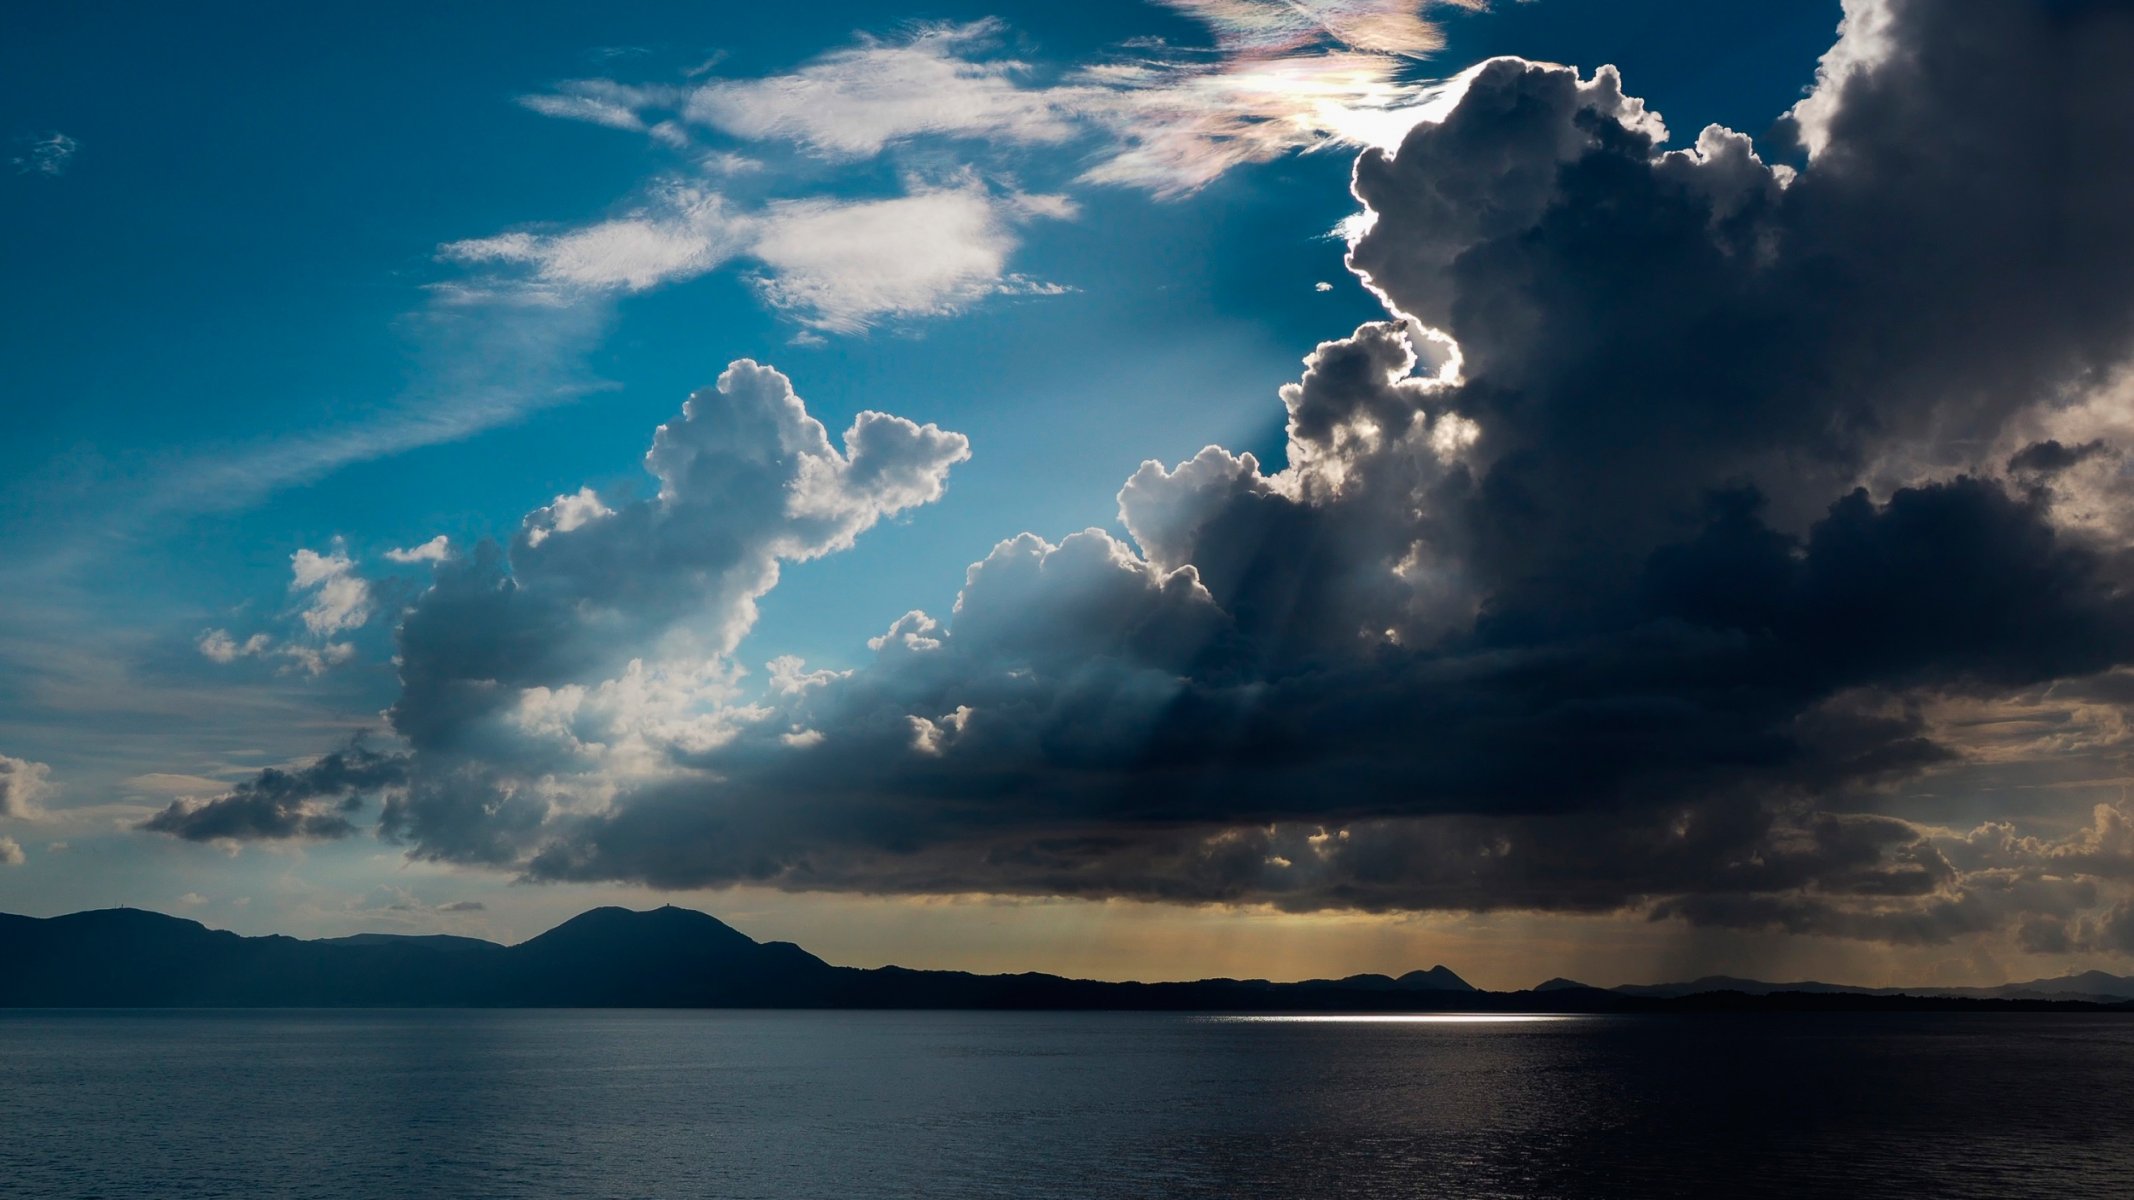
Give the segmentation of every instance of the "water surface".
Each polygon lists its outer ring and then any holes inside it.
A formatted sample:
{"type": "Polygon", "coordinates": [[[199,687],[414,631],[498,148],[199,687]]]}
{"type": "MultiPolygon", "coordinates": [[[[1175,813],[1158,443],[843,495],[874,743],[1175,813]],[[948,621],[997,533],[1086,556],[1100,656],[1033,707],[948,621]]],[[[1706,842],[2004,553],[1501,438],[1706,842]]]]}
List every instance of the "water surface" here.
{"type": "Polygon", "coordinates": [[[968,1197],[1382,1197],[2125,1197],[2134,1193],[2134,1018],[2056,1014],[1697,1015],[1509,1021],[1232,1019],[1150,1014],[433,1011],[0,1012],[0,1195],[44,1198],[713,1197],[725,1198],[968,1197]]]}

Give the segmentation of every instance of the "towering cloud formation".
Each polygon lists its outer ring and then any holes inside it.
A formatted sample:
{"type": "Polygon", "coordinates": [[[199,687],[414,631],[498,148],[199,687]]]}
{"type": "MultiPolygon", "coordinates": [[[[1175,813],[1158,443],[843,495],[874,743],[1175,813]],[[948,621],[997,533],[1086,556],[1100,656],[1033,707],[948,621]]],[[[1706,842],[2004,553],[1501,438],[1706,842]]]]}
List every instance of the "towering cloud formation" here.
{"type": "Polygon", "coordinates": [[[536,832],[555,800],[526,786],[531,777],[620,771],[618,738],[656,741],[662,749],[716,745],[748,711],[724,712],[706,687],[755,617],[754,600],[776,584],[780,564],[836,552],[882,518],[940,497],[949,468],[969,455],[965,437],[876,412],[861,412],[837,450],[780,373],[742,359],[684,405],[680,420],[660,427],[644,462],[659,486],[651,498],[612,506],[587,488],[528,513],[508,548],[485,542],[462,557],[439,548],[435,583],[404,615],[398,633],[403,690],[389,716],[414,753],[387,757],[357,744],[297,771],[271,770],[222,798],[176,802],[143,827],[196,840],[343,836],[353,830],[343,815],[372,795],[391,792],[385,826],[417,839],[428,853],[509,860],[517,850],[498,825],[536,832]]]}
{"type": "Polygon", "coordinates": [[[838,454],[772,371],[740,363],[654,446],[660,498],[616,511],[586,493],[532,514],[511,546],[450,559],[401,627],[404,691],[392,719],[415,755],[384,822],[423,856],[501,864],[537,877],[902,891],[977,890],[1275,903],[1286,907],[1624,909],[1703,922],[1920,942],[2003,929],[2034,948],[2124,944],[2134,860],[2124,811],[2106,803],[2051,837],[1998,823],[1956,834],[1919,802],[1892,816],[1892,788],[1925,772],[2039,770],[2033,745],[1985,740],[1994,715],[2052,705],[2086,734],[2058,744],[2117,761],[2123,747],[2102,717],[2126,696],[2134,620],[2118,433],[2134,323],[2134,163],[2105,149],[2134,142],[2134,11],[2102,0],[1855,0],[1816,90],[1783,124],[1772,164],[1742,136],[1712,127],[1683,152],[1615,76],[1505,59],[1469,71],[1445,116],[1358,160],[1351,264],[1393,316],[1319,347],[1283,397],[1290,437],[1281,469],[1213,446],[1179,466],[1145,465],[1118,498],[1130,545],[1102,531],[1006,540],[972,570],[951,617],[903,616],[850,674],[775,663],[769,693],[748,700],[726,660],[780,561],[834,550],[880,516],[934,497],[962,439],[888,417],[863,417],[838,454]]]}
{"type": "Polygon", "coordinates": [[[528,514],[507,550],[489,544],[438,566],[436,583],[407,614],[399,631],[404,688],[390,718],[416,751],[416,782],[387,808],[386,825],[432,853],[510,861],[524,850],[513,833],[538,832],[557,796],[526,784],[544,774],[588,774],[592,800],[637,769],[624,761],[716,746],[750,713],[725,707],[723,661],[755,619],[754,600],[776,584],[780,564],[841,550],[880,519],[940,497],[949,468],[969,455],[965,437],[877,412],[860,413],[837,450],[779,372],[743,359],[685,405],[680,420],[661,427],[644,461],[660,484],[654,497],[612,508],[586,490],[528,514]]]}

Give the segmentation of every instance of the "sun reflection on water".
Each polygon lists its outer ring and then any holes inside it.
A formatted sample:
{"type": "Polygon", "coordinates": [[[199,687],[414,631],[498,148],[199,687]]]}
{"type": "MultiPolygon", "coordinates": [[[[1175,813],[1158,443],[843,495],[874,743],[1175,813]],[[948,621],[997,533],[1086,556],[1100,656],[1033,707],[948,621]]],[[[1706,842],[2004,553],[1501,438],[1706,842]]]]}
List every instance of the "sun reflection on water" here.
{"type": "Polygon", "coordinates": [[[1394,1014],[1248,1014],[1203,1016],[1199,1020],[1222,1023],[1343,1024],[1418,1024],[1463,1025],[1525,1024],[1579,1020],[1583,1014],[1481,1013],[1443,1013],[1427,1014],[1398,1013],[1394,1014]]]}

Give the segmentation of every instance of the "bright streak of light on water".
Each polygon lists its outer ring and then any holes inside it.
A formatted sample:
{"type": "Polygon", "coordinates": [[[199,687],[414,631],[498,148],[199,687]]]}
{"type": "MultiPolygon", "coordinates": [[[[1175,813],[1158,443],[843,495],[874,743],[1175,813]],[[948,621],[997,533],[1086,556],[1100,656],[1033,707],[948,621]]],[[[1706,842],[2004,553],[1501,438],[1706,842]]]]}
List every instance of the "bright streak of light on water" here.
{"type": "Polygon", "coordinates": [[[1229,1023],[1319,1023],[1342,1024],[1435,1024],[1458,1025],[1481,1024],[1519,1024],[1578,1020],[1577,1014],[1521,1014],[1460,1013],[1456,1014],[1291,1014],[1269,1015],[1222,1015],[1200,1018],[1207,1021],[1229,1023]]]}

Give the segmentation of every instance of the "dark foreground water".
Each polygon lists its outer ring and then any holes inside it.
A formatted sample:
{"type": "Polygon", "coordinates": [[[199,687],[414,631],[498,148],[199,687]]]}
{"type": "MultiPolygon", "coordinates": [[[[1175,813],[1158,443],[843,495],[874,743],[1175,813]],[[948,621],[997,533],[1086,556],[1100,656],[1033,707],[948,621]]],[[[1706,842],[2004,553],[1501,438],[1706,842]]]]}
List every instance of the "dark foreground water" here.
{"type": "Polygon", "coordinates": [[[30,1197],[767,1197],[1356,1197],[2134,1197],[2134,1018],[2056,1015],[1697,1016],[1509,1021],[1227,1019],[1135,1014],[316,1011],[308,1012],[0,1012],[0,1195],[30,1197]]]}

